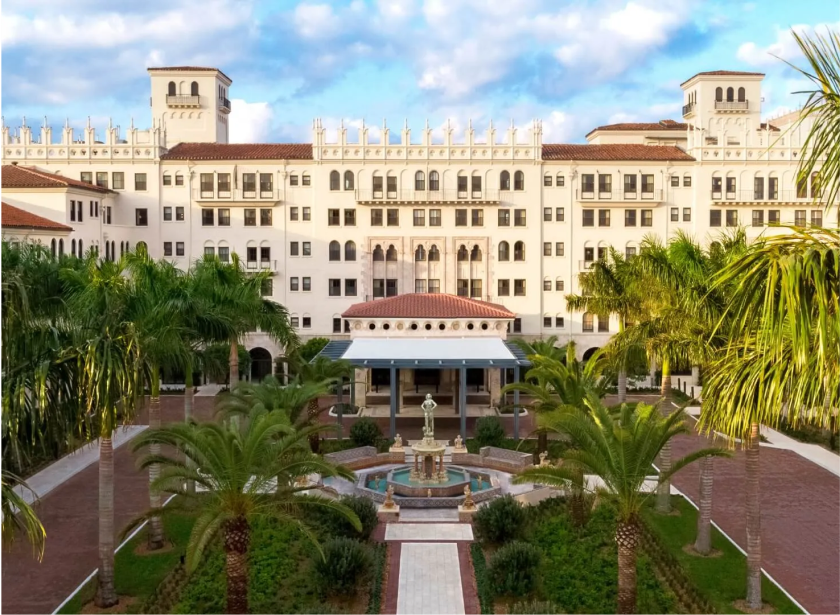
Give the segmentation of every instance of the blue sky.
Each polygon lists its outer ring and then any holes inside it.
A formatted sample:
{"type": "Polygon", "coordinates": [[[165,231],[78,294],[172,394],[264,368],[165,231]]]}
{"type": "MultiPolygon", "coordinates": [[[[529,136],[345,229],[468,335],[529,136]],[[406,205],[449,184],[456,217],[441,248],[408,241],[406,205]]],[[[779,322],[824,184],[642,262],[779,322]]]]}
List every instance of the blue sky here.
{"type": "Polygon", "coordinates": [[[216,65],[232,78],[231,138],[235,141],[310,141],[312,117],[321,117],[328,129],[344,123],[381,126],[384,117],[396,133],[406,120],[417,131],[428,121],[438,128],[448,119],[458,131],[471,120],[475,129],[484,131],[490,119],[499,127],[542,119],[545,142],[580,142],[595,125],[619,121],[653,121],[679,117],[682,100],[679,84],[697,72],[717,69],[765,71],[763,115],[770,118],[798,106],[801,98],[790,94],[808,84],[770,53],[800,63],[789,29],[809,31],[840,26],[840,8],[835,0],[382,0],[253,2],[245,0],[6,0],[2,6],[2,112],[8,126],[17,126],[25,114],[29,125],[40,125],[46,115],[53,126],[60,126],[68,116],[72,126],[83,127],[88,116],[102,130],[111,116],[116,125],[146,127],[150,124],[147,66],[216,65]]]}

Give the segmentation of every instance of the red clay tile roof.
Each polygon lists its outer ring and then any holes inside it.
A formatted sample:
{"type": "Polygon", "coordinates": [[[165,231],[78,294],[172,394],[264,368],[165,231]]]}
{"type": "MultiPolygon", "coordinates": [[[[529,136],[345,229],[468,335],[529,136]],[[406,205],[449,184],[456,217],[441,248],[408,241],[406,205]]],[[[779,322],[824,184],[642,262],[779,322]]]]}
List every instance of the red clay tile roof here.
{"type": "Polygon", "coordinates": [[[102,194],[111,193],[114,191],[64,176],[40,170],[34,167],[8,164],[2,166],[2,188],[79,188],[102,194]]]}
{"type": "Polygon", "coordinates": [[[760,129],[765,130],[775,131],[779,131],[781,130],[777,127],[771,124],[767,123],[761,123],[760,125],[760,129]]]}
{"type": "Polygon", "coordinates": [[[173,67],[151,67],[147,68],[147,71],[197,71],[218,72],[222,75],[229,81],[232,83],[232,80],[223,72],[220,69],[212,67],[183,66],[182,66],[177,66],[173,67]]]}
{"type": "Polygon", "coordinates": [[[734,71],[722,70],[712,71],[700,72],[683,82],[681,86],[698,76],[765,76],[765,73],[755,72],[734,71]]]}
{"type": "Polygon", "coordinates": [[[438,318],[442,319],[461,318],[479,318],[512,319],[516,315],[500,305],[453,295],[436,293],[417,293],[397,296],[353,305],[343,313],[341,317],[374,318],[438,318]]]}
{"type": "Polygon", "coordinates": [[[160,158],[167,160],[264,160],[275,159],[298,160],[312,159],[312,144],[275,144],[271,143],[257,144],[179,143],[160,158]]]}
{"type": "Polygon", "coordinates": [[[656,123],[652,122],[648,123],[643,122],[639,123],[621,123],[599,126],[592,130],[586,135],[587,137],[593,133],[600,130],[609,131],[635,130],[656,131],[664,131],[668,130],[677,131],[684,131],[688,129],[688,124],[684,123],[680,123],[670,119],[665,119],[656,123]]]}
{"type": "Polygon", "coordinates": [[[24,210],[9,204],[2,202],[2,227],[7,228],[36,229],[63,231],[72,231],[71,227],[48,219],[24,210]]]}
{"type": "Polygon", "coordinates": [[[692,161],[695,159],[676,146],[665,146],[638,144],[543,144],[542,160],[610,161],[692,161]]]}

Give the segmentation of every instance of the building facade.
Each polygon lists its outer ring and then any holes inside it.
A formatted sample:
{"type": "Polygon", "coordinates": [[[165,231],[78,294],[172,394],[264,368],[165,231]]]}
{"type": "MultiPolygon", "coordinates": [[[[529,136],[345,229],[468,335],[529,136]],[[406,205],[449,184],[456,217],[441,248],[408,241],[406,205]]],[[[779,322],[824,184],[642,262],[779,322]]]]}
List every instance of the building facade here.
{"type": "MultiPolygon", "coordinates": [[[[701,72],[682,84],[683,120],[601,126],[588,133],[586,144],[545,144],[539,120],[525,130],[512,126],[457,134],[447,126],[440,140],[427,125],[419,131],[382,126],[375,140],[366,125],[353,135],[343,126],[331,134],[315,119],[310,144],[228,144],[229,78],[219,70],[199,67],[150,68],[152,125],[149,130],[87,127],[80,136],[67,126],[58,137],[46,126],[37,135],[29,125],[2,129],[3,163],[72,182],[59,199],[46,188],[14,186],[3,167],[3,201],[71,227],[69,242],[113,259],[144,241],[153,256],[171,259],[183,268],[203,254],[218,254],[224,261],[236,253],[248,270],[270,269],[273,283],[265,292],[288,308],[299,335],[350,339],[350,321],[341,316],[352,304],[409,293],[448,293],[500,304],[515,314],[509,333],[530,338],[557,335],[561,341],[576,340],[581,352],[602,346],[618,326],[608,318],[568,312],[564,296],[579,290],[577,276],[612,246],[631,257],[648,233],[665,239],[683,230],[703,242],[712,242],[717,234],[744,225],[750,238],[775,230],[768,224],[822,224],[830,219],[819,200],[817,181],[796,185],[796,169],[808,126],[793,128],[795,113],[764,124],[760,116],[762,74],[727,71],[701,72]],[[70,192],[85,192],[82,217],[70,192]],[[96,201],[95,215],[88,213],[88,201],[96,201]]],[[[282,351],[257,333],[250,342],[276,356],[282,351]]]]}

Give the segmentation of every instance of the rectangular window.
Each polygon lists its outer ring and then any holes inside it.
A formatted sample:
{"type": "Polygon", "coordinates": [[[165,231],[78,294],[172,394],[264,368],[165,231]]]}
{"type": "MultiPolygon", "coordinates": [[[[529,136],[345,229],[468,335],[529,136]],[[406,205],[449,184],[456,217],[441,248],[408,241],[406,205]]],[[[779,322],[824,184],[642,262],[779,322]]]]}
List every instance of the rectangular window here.
{"type": "Polygon", "coordinates": [[[473,209],[471,212],[471,226],[483,226],[484,222],[483,221],[483,209],[473,209]]]}
{"type": "Polygon", "coordinates": [[[598,315],[598,332],[609,332],[609,317],[606,315],[598,315]]]}
{"type": "Polygon", "coordinates": [[[726,186],[727,198],[734,198],[736,190],[736,178],[732,177],[726,177],[726,186]]]}
{"type": "Polygon", "coordinates": [[[654,192],[654,174],[642,174],[642,186],[641,190],[643,194],[650,194],[654,192]]]}
{"type": "Polygon", "coordinates": [[[175,185],[178,186],[183,186],[184,184],[184,177],[181,173],[176,173],[175,178],[175,185]]]}
{"type": "Polygon", "coordinates": [[[215,248],[213,247],[205,247],[204,250],[204,255],[207,256],[213,257],[215,254],[215,248]]]}
{"type": "Polygon", "coordinates": [[[564,256],[564,242],[555,242],[555,256],[560,256],[560,257],[564,256]]]}
{"type": "Polygon", "coordinates": [[[551,291],[553,287],[551,280],[547,279],[544,282],[543,290],[547,292],[547,291],[551,291]]]}
{"type": "Polygon", "coordinates": [[[796,197],[802,199],[807,198],[807,191],[808,185],[807,178],[803,178],[797,182],[796,197]]]}
{"type": "Polygon", "coordinates": [[[273,226],[273,210],[268,208],[261,208],[260,211],[260,226],[273,226]]]}
{"type": "Polygon", "coordinates": [[[176,256],[184,256],[185,254],[185,242],[176,242],[176,256]]]}
{"type": "Polygon", "coordinates": [[[653,210],[649,209],[642,209],[641,212],[641,227],[652,227],[653,221],[653,210]]]}
{"type": "Polygon", "coordinates": [[[218,249],[218,255],[221,262],[228,263],[230,258],[230,248],[225,246],[220,246],[218,249]]]}
{"type": "Polygon", "coordinates": [[[272,197],[273,193],[273,175],[270,173],[259,173],[260,191],[260,196],[264,198],[272,197]]]}
{"type": "Polygon", "coordinates": [[[292,186],[298,186],[299,184],[299,177],[297,174],[293,173],[289,175],[289,185],[292,186]]]}
{"type": "Polygon", "coordinates": [[[111,206],[107,206],[105,216],[106,214],[106,221],[105,219],[106,224],[111,224],[111,206]]]}
{"type": "Polygon", "coordinates": [[[148,226],[148,213],[146,208],[137,208],[135,214],[136,212],[136,226],[148,226]]]}
{"type": "Polygon", "coordinates": [[[553,182],[552,183],[552,179],[551,175],[545,175],[544,178],[544,186],[549,187],[551,187],[553,182]]]}
{"type": "Polygon", "coordinates": [[[311,290],[311,277],[303,277],[302,280],[302,291],[306,292],[310,292],[311,290]]]}
{"type": "Polygon", "coordinates": [[[509,280],[505,279],[498,279],[498,296],[510,296],[510,291],[509,280]]]}
{"type": "Polygon", "coordinates": [[[387,209],[387,226],[399,226],[399,210],[394,208],[395,209],[387,209]]]}
{"type": "Polygon", "coordinates": [[[550,207],[545,207],[544,210],[544,214],[543,218],[544,222],[548,222],[552,221],[552,208],[550,207]]]}
{"type": "Polygon", "coordinates": [[[428,282],[428,293],[440,293],[440,279],[429,279],[428,282]]]}
{"type": "Polygon", "coordinates": [[[124,189],[124,172],[112,172],[112,184],[113,189],[118,190],[124,189]]]}
{"type": "Polygon", "coordinates": [[[171,221],[172,219],[172,207],[163,207],[163,220],[166,221],[171,221]]]}
{"type": "Polygon", "coordinates": [[[213,179],[214,177],[212,173],[200,173],[200,197],[212,197],[214,194],[213,179]]]}
{"type": "Polygon", "coordinates": [[[612,178],[611,174],[599,174],[598,177],[599,189],[599,193],[604,194],[610,194],[612,190],[612,178]]]}
{"type": "Polygon", "coordinates": [[[300,320],[298,316],[294,316],[290,317],[290,323],[293,328],[298,328],[299,326],[300,320]]]}
{"type": "Polygon", "coordinates": [[[558,328],[564,328],[565,324],[564,319],[564,317],[555,317],[555,327],[558,328]]]}
{"type": "Polygon", "coordinates": [[[246,208],[244,211],[244,226],[256,226],[256,209],[250,209],[246,208]]]}
{"type": "Polygon", "coordinates": [[[373,279],[373,298],[385,298],[385,279],[373,279]]]}
{"type": "Polygon", "coordinates": [[[522,227],[526,226],[526,209],[514,209],[514,226],[522,227]]]}
{"type": "Polygon", "coordinates": [[[356,226],[356,209],[344,209],[344,226],[356,226]]]}
{"type": "Polygon", "coordinates": [[[625,210],[625,227],[634,227],[637,225],[636,216],[637,212],[633,209],[625,210]]]}
{"type": "Polygon", "coordinates": [[[291,277],[290,280],[290,291],[294,292],[299,291],[299,278],[297,277],[291,277]]]}
{"type": "Polygon", "coordinates": [[[413,226],[417,227],[421,227],[425,226],[425,209],[413,209],[413,226]]]}
{"type": "Polygon", "coordinates": [[[302,220],[305,221],[311,221],[311,207],[303,207],[302,210],[302,220]]]}
{"type": "Polygon", "coordinates": [[[754,200],[764,200],[764,177],[754,177],[754,200]]]}
{"type": "Polygon", "coordinates": [[[415,293],[427,293],[427,281],[424,279],[415,279],[415,293]]]}
{"type": "Polygon", "coordinates": [[[345,282],[345,296],[357,296],[357,279],[345,279],[344,284],[345,282]]]}
{"type": "Polygon", "coordinates": [[[260,259],[261,263],[264,268],[268,268],[271,258],[271,248],[267,246],[262,246],[264,247],[260,247],[260,259]]]}
{"type": "Polygon", "coordinates": [[[455,209],[455,227],[467,226],[467,209],[455,209]]]}
{"type": "Polygon", "coordinates": [[[164,256],[172,256],[172,242],[164,242],[163,244],[163,248],[164,256]]]}
{"type": "Polygon", "coordinates": [[[341,215],[339,209],[328,209],[328,226],[340,226],[341,220],[341,215]]]}
{"type": "Polygon", "coordinates": [[[774,177],[770,177],[768,180],[768,198],[771,200],[778,200],[778,178],[774,177]]]}
{"type": "Polygon", "coordinates": [[[388,176],[386,181],[387,189],[387,198],[391,199],[396,198],[397,194],[397,180],[396,176],[388,176]]]}
{"type": "Polygon", "coordinates": [[[91,172],[81,172],[80,177],[81,177],[81,181],[88,184],[93,184],[93,173],[91,172]]]}
{"type": "Polygon", "coordinates": [[[683,179],[683,186],[686,187],[691,187],[692,183],[692,179],[691,176],[686,175],[683,179]]]}
{"type": "MultiPolygon", "coordinates": [[[[302,319],[302,328],[311,328],[312,320],[310,316],[303,316],[302,319]]],[[[304,182],[308,176],[304,175],[304,182]]],[[[306,185],[308,184],[303,184],[306,185]]]]}
{"type": "Polygon", "coordinates": [[[147,191],[147,178],[146,173],[135,173],[135,191],[147,191]]]}
{"type": "Polygon", "coordinates": [[[764,214],[763,210],[752,210],[752,227],[762,227],[764,224],[764,214]]]}
{"type": "Polygon", "coordinates": [[[220,208],[218,211],[218,226],[230,226],[230,209],[226,208],[220,208]]]}
{"type": "Polygon", "coordinates": [[[176,206],[175,211],[175,217],[176,221],[184,221],[185,217],[185,208],[182,206],[176,206]]]}
{"type": "Polygon", "coordinates": [[[467,198],[467,176],[457,176],[457,184],[458,198],[467,198]]]}
{"type": "Polygon", "coordinates": [[[374,175],[372,179],[373,198],[377,198],[381,199],[383,190],[383,177],[379,175],[374,175]]]}
{"type": "Polygon", "coordinates": [[[245,197],[252,198],[256,196],[256,173],[243,173],[243,196],[245,197]]]}
{"type": "Polygon", "coordinates": [[[555,290],[559,292],[565,291],[564,290],[564,280],[558,279],[556,280],[555,281],[555,290]]]}
{"type": "Polygon", "coordinates": [[[498,209],[498,227],[510,227],[510,210],[502,209],[498,209]]]}
{"type": "Polygon", "coordinates": [[[457,279],[456,290],[457,296],[464,297],[468,297],[469,287],[469,279],[457,279]]]}
{"type": "Polygon", "coordinates": [[[546,328],[550,328],[552,324],[552,318],[549,316],[544,316],[543,319],[543,326],[546,328]]]}
{"type": "Polygon", "coordinates": [[[328,284],[329,296],[341,296],[341,279],[329,279],[328,284]]]}
{"type": "Polygon", "coordinates": [[[398,292],[398,288],[397,279],[386,279],[386,296],[389,297],[397,296],[398,292]]]}
{"type": "Polygon", "coordinates": [[[526,294],[525,288],[526,288],[524,279],[514,279],[514,296],[525,296],[526,294]]]}
{"type": "Polygon", "coordinates": [[[673,175],[672,175],[670,179],[670,183],[671,187],[679,187],[680,185],[680,180],[679,176],[673,175]]]}
{"type": "Polygon", "coordinates": [[[311,184],[311,179],[309,174],[307,173],[303,173],[302,178],[302,185],[305,186],[310,186],[311,184]]]}
{"type": "Polygon", "coordinates": [[[780,210],[768,210],[768,224],[780,224],[780,210]]]}
{"type": "Polygon", "coordinates": [[[546,256],[552,256],[552,246],[551,242],[544,242],[544,246],[543,255],[546,256]]]}
{"type": "Polygon", "coordinates": [[[302,242],[302,256],[311,256],[311,242],[302,242]]]}
{"type": "Polygon", "coordinates": [[[811,210],[811,225],[817,227],[821,227],[823,218],[821,210],[811,210]]]}
{"type": "Polygon", "coordinates": [[[482,189],[482,178],[476,175],[471,177],[471,189],[473,197],[481,197],[482,189]]]}
{"type": "Polygon", "coordinates": [[[598,212],[598,223],[599,227],[610,227],[610,210],[606,209],[599,209],[598,212]]]}
{"type": "Polygon", "coordinates": [[[264,297],[273,295],[273,279],[269,278],[262,280],[260,291],[262,296],[264,297]]]}
{"type": "Polygon", "coordinates": [[[595,174],[581,174],[581,192],[586,194],[590,193],[594,193],[595,174]]]}
{"type": "Polygon", "coordinates": [[[521,318],[515,318],[513,322],[513,332],[516,333],[521,333],[522,329],[522,323],[521,318]]]}
{"type": "Polygon", "coordinates": [[[371,217],[371,226],[383,226],[383,209],[370,209],[371,217]]]}
{"type": "Polygon", "coordinates": [[[555,211],[555,215],[556,221],[561,222],[565,221],[564,208],[562,207],[557,207],[555,211]]]}
{"type": "Polygon", "coordinates": [[[628,261],[629,260],[636,256],[637,252],[637,251],[636,247],[631,246],[627,246],[625,250],[625,257],[628,261]]]}
{"type": "Polygon", "coordinates": [[[584,313],[582,321],[582,328],[583,332],[594,332],[594,318],[593,314],[589,313],[584,313]]]}
{"type": "Polygon", "coordinates": [[[589,209],[584,209],[582,212],[582,227],[594,227],[595,210],[589,209]]]}
{"type": "Polygon", "coordinates": [[[738,226],[738,221],[737,210],[726,210],[726,227],[734,227],[738,226]]]}
{"type": "Polygon", "coordinates": [[[624,175],[624,190],[625,196],[629,196],[634,199],[637,192],[637,175],[624,175]]]}
{"type": "Polygon", "coordinates": [[[683,222],[690,222],[691,220],[691,208],[689,207],[684,207],[683,210],[683,222]]]}
{"type": "Polygon", "coordinates": [[[671,207],[673,208],[670,208],[670,218],[671,222],[679,222],[679,208],[675,207],[671,207]]]}
{"type": "Polygon", "coordinates": [[[557,181],[556,185],[559,187],[564,187],[565,185],[565,180],[564,176],[560,175],[557,176],[557,181]]]}
{"type": "Polygon", "coordinates": [[[230,173],[217,173],[217,189],[220,196],[224,193],[225,195],[229,195],[231,187],[230,173]]]}
{"type": "Polygon", "coordinates": [[[290,256],[298,256],[300,255],[299,250],[299,242],[295,241],[289,243],[290,249],[290,256]]]}
{"type": "Polygon", "coordinates": [[[341,333],[342,329],[342,322],[341,318],[333,318],[333,327],[332,332],[335,333],[341,333]]]}
{"type": "Polygon", "coordinates": [[[299,218],[299,208],[294,206],[289,208],[289,217],[290,221],[297,221],[299,218]]]}
{"type": "Polygon", "coordinates": [[[711,210],[710,213],[710,227],[721,227],[721,222],[722,218],[720,210],[711,210]]]}
{"type": "Polygon", "coordinates": [[[254,247],[246,247],[246,261],[249,268],[255,268],[257,260],[257,247],[253,246],[254,247]]]}
{"type": "Polygon", "coordinates": [[[440,227],[442,219],[441,213],[441,209],[429,209],[429,227],[440,227]]]}
{"type": "Polygon", "coordinates": [[[108,189],[108,172],[96,172],[96,186],[108,189]]]}

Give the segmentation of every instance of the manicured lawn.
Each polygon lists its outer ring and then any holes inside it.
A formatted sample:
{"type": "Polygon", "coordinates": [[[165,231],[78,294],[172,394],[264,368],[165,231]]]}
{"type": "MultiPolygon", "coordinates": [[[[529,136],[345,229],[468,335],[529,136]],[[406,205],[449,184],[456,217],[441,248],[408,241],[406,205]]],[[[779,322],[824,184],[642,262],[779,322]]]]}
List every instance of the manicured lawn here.
{"type": "MultiPolygon", "coordinates": [[[[134,550],[146,540],[145,530],[140,532],[115,555],[115,583],[117,594],[121,596],[129,596],[137,599],[131,604],[123,604],[119,612],[139,613],[144,601],[151,595],[166,576],[178,563],[184,552],[195,518],[187,515],[171,515],[164,518],[164,527],[167,539],[174,546],[164,552],[139,555],[134,550]]],[[[95,591],[95,578],[61,609],[59,613],[80,613],[84,605],[94,598],[95,591]]]]}
{"type": "MultiPolygon", "coordinates": [[[[673,505],[681,514],[664,516],[658,515],[651,509],[644,511],[644,519],[663,541],[670,552],[676,557],[700,592],[704,594],[721,613],[740,612],[733,605],[734,601],[745,598],[747,565],[745,556],[713,526],[712,547],[723,554],[719,557],[703,558],[686,553],[682,548],[688,544],[693,544],[696,538],[696,509],[683,497],[673,496],[673,505]]],[[[762,583],[762,598],[775,608],[777,613],[803,613],[775,584],[764,577],[762,583]]]]}

